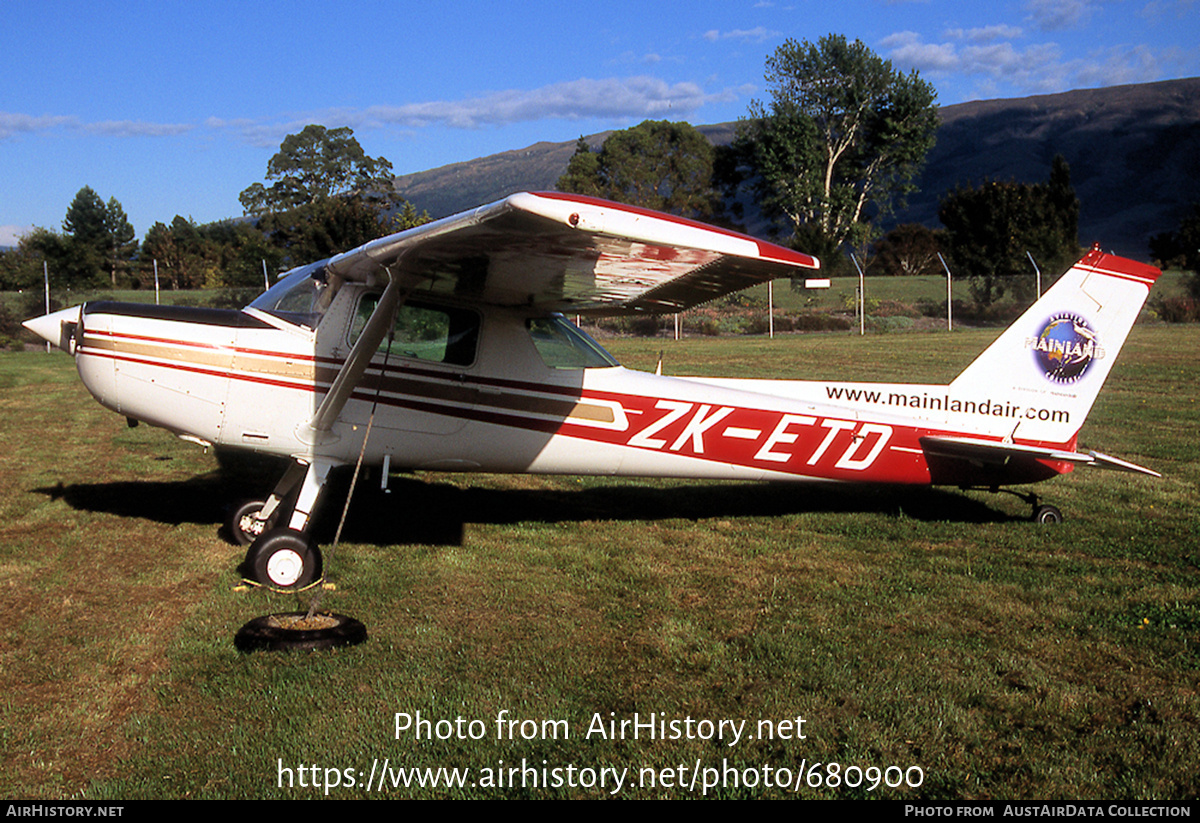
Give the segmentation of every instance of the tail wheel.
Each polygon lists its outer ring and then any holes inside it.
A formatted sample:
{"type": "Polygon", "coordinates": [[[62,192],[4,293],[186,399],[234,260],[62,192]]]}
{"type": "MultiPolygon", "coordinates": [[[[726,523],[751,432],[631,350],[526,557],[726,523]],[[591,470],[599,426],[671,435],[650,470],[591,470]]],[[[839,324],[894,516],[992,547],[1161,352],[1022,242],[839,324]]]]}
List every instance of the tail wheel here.
{"type": "Polygon", "coordinates": [[[323,568],[323,560],[319,548],[307,534],[286,528],[274,528],[264,532],[251,543],[241,569],[244,576],[249,582],[281,592],[294,592],[306,589],[321,579],[323,568]]]}
{"type": "Polygon", "coordinates": [[[1062,512],[1054,506],[1050,505],[1040,505],[1034,511],[1033,518],[1034,522],[1041,524],[1057,524],[1062,523],[1064,518],[1062,512]]]}

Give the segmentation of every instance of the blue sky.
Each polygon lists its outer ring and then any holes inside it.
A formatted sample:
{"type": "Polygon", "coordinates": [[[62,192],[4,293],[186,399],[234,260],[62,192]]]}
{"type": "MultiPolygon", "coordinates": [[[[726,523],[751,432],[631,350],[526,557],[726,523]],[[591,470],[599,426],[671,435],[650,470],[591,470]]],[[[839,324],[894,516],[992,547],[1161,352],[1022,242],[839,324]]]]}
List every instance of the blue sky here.
{"type": "Polygon", "coordinates": [[[122,203],[140,238],[155,221],[170,222],[177,213],[202,223],[240,215],[239,192],[259,180],[283,137],[310,123],[351,127],[368,155],[387,157],[397,173],[414,172],[502,151],[636,124],[647,118],[713,123],[744,117],[751,99],[765,97],[764,60],[787,39],[815,41],[832,32],[862,41],[904,71],[915,69],[936,86],[940,104],[1200,76],[1200,2],[1193,0],[1018,0],[990,3],[907,0],[729,0],[494,3],[456,2],[85,2],[6,0],[0,8],[0,77],[0,246],[34,225],[58,230],[72,197],[85,185],[122,203]]]}

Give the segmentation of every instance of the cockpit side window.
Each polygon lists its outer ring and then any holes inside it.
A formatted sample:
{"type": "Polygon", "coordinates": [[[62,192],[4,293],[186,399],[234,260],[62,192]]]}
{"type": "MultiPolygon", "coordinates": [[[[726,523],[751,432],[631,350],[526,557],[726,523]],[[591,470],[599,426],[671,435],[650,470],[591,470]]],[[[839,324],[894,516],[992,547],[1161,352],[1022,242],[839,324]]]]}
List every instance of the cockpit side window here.
{"type": "Polygon", "coordinates": [[[526,325],[535,346],[547,366],[558,369],[577,369],[618,366],[617,361],[594,340],[560,315],[527,319],[526,325]]]}
{"type": "MultiPolygon", "coordinates": [[[[407,301],[399,307],[391,341],[390,356],[409,358],[458,366],[470,366],[475,359],[480,327],[480,316],[473,311],[456,307],[436,306],[415,301],[407,301]]],[[[348,339],[352,345],[362,333],[379,300],[379,294],[369,294],[361,299],[352,322],[348,339]]],[[[379,346],[380,353],[388,349],[388,337],[379,346]]]]}

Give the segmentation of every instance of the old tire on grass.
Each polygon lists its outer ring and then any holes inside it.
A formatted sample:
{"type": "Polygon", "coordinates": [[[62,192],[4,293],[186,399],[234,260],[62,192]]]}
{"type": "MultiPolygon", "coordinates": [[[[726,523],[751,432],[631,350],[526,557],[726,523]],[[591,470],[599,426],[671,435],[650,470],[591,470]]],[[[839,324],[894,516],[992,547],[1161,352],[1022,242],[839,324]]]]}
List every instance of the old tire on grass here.
{"type": "Polygon", "coordinates": [[[329,649],[359,644],[367,639],[366,627],[360,621],[344,615],[318,611],[310,620],[306,618],[307,612],[293,612],[260,616],[243,625],[234,638],[235,647],[241,652],[264,651],[300,651],[329,649]]]}

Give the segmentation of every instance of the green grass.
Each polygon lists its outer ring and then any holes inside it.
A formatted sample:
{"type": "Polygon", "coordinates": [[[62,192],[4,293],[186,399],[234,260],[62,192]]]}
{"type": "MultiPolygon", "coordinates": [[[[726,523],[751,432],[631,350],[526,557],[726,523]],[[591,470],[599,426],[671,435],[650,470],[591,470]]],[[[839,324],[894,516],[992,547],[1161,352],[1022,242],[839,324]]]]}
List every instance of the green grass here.
{"type": "MultiPolygon", "coordinates": [[[[238,654],[231,643],[238,626],[258,614],[295,608],[295,598],[235,590],[238,551],[216,535],[226,505],[273,484],[271,471],[220,472],[214,457],[145,425],[133,430],[86,395],[65,355],[0,354],[0,796],[43,798],[297,798],[325,796],[321,788],[299,788],[300,766],[367,772],[386,757],[390,767],[469,768],[477,782],[498,766],[630,770],[619,797],[696,797],[701,791],[661,783],[695,764],[759,777],[754,787],[727,780],[708,796],[795,796],[763,785],[762,775],[819,764],[923,769],[921,788],[802,788],[799,796],[973,799],[1188,799],[1200,795],[1200,577],[1199,328],[1137,327],[1081,436],[1083,444],[1160,469],[1162,480],[1083,470],[1038,487],[1069,518],[1060,528],[1035,527],[1015,498],[976,493],[594,478],[424,474],[394,479],[391,495],[358,494],[342,545],[326,559],[332,582],[325,604],[366,622],[371,637],[363,646],[322,654],[238,654]],[[592,719],[626,721],[636,713],[717,721],[804,720],[804,739],[660,740],[586,738],[592,719]],[[484,723],[485,740],[396,738],[395,714],[484,723]],[[499,712],[537,729],[530,739],[495,739],[499,712]],[[565,721],[571,737],[555,738],[547,721],[565,721]],[[297,785],[278,788],[280,761],[297,785]]],[[[777,338],[610,341],[610,349],[627,365],[651,369],[663,349],[666,373],[946,381],[983,349],[996,332],[965,331],[890,338],[840,334],[777,338]]],[[[601,797],[604,788],[479,786],[387,789],[380,797],[601,797]]],[[[333,491],[319,528],[326,546],[342,501],[333,491]]],[[[364,788],[341,786],[329,797],[366,797],[364,788]]]]}

